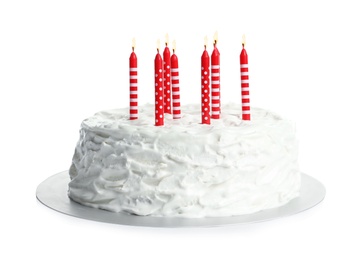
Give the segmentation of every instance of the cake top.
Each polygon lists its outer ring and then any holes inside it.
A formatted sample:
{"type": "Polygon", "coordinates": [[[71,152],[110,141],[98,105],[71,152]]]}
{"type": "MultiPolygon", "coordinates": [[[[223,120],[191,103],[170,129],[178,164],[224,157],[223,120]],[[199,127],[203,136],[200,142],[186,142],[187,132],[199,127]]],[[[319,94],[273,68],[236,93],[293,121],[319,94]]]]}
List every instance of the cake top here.
{"type": "Polygon", "coordinates": [[[276,114],[260,108],[252,108],[251,112],[253,119],[252,121],[246,121],[241,119],[241,106],[231,103],[222,105],[221,118],[211,120],[211,125],[201,124],[201,109],[200,105],[191,104],[182,106],[182,118],[178,119],[173,119],[171,114],[165,114],[165,125],[160,127],[155,127],[154,122],[154,104],[148,104],[139,106],[139,118],[136,120],[129,120],[129,108],[125,108],[100,111],[93,116],[82,121],[82,127],[94,130],[99,129],[99,130],[108,132],[120,129],[129,128],[136,130],[140,129],[164,133],[168,131],[174,131],[188,133],[206,134],[215,131],[222,131],[225,129],[237,131],[239,135],[243,131],[257,131],[259,127],[271,127],[287,122],[283,118],[276,114]]]}

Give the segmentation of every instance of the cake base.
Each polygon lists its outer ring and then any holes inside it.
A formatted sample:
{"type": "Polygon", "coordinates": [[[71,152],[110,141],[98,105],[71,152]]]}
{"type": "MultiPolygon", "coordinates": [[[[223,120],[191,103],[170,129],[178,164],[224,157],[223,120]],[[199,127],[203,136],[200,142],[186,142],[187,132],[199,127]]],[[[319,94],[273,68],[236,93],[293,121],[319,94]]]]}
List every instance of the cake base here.
{"type": "Polygon", "coordinates": [[[225,226],[238,224],[251,223],[266,221],[288,216],[304,211],[313,207],[318,204],[324,199],[326,192],[324,185],[317,180],[305,174],[301,174],[301,185],[300,196],[294,199],[287,204],[281,207],[265,210],[252,214],[227,217],[193,218],[167,217],[159,217],[139,216],[122,213],[116,213],[84,206],[73,201],[67,195],[68,184],[70,180],[68,171],[64,171],[50,177],[41,183],[37,188],[36,194],[37,198],[41,203],[54,210],[75,217],[101,222],[124,225],[168,228],[203,227],[225,226]]]}

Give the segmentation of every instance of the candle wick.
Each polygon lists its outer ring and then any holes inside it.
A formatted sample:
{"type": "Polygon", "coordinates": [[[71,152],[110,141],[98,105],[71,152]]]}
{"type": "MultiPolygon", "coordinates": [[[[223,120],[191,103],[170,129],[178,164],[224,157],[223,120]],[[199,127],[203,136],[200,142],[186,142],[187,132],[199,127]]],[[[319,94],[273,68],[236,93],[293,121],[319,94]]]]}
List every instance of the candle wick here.
{"type": "Polygon", "coordinates": [[[157,53],[159,53],[159,49],[157,47],[157,53]]]}
{"type": "Polygon", "coordinates": [[[168,43],[166,41],[165,44],[166,48],[168,45],[168,43]]]}
{"type": "Polygon", "coordinates": [[[134,52],[134,47],[132,47],[132,51],[134,52]]]}
{"type": "Polygon", "coordinates": [[[245,45],[243,42],[242,45],[243,49],[245,45]]]}
{"type": "Polygon", "coordinates": [[[206,47],[208,46],[204,45],[205,51],[206,49],[206,47]]]}
{"type": "Polygon", "coordinates": [[[216,46],[217,42],[217,40],[214,40],[214,48],[216,46]]]}
{"type": "Polygon", "coordinates": [[[175,53],[175,49],[173,47],[173,55],[175,53]]]}

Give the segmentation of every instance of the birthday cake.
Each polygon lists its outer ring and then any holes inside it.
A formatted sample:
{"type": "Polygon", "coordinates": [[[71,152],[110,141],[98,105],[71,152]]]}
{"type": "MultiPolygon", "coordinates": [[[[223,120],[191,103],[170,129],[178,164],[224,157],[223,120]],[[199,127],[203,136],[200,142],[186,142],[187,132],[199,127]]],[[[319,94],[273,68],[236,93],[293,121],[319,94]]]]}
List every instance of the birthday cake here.
{"type": "Polygon", "coordinates": [[[298,154],[298,146],[295,134],[295,127],[291,122],[274,113],[258,108],[251,108],[252,121],[242,121],[241,116],[241,107],[234,104],[227,104],[221,107],[221,119],[213,120],[210,125],[200,123],[200,105],[190,105],[182,106],[182,118],[173,121],[172,115],[165,114],[165,125],[157,128],[154,124],[154,105],[139,106],[139,120],[129,120],[129,109],[119,109],[100,112],[82,122],[80,132],[80,138],[76,147],[69,173],[71,179],[68,192],[69,197],[74,201],[87,206],[111,211],[145,216],[170,217],[215,217],[248,214],[284,205],[299,195],[300,183],[300,173],[297,160],[298,154]]]}

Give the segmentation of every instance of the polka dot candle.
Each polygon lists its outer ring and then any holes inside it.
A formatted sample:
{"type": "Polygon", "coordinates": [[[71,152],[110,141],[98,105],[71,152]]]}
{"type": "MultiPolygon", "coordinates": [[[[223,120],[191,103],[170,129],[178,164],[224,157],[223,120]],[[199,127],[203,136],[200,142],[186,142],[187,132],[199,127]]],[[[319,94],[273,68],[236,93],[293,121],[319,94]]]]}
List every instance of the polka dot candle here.
{"type": "Polygon", "coordinates": [[[210,89],[209,84],[210,86],[210,80],[209,76],[210,72],[209,69],[209,65],[210,61],[209,60],[209,56],[207,50],[206,51],[207,38],[205,38],[205,44],[204,46],[205,48],[202,55],[201,60],[201,106],[202,120],[202,124],[210,124],[210,89]]]}
{"type": "Polygon", "coordinates": [[[240,56],[240,63],[241,83],[242,104],[242,119],[245,120],[250,120],[250,105],[249,86],[249,82],[248,61],[248,56],[244,47],[245,47],[245,36],[243,36],[242,47],[243,47],[240,56]]]}
{"type": "Polygon", "coordinates": [[[172,103],[173,111],[173,119],[177,119],[181,118],[181,114],[180,97],[179,77],[178,59],[175,53],[175,42],[173,42],[173,53],[171,59],[171,77],[172,93],[172,97],[173,105],[172,103]]]}
{"type": "Polygon", "coordinates": [[[163,84],[164,82],[164,112],[170,114],[171,114],[171,96],[170,91],[171,87],[170,84],[171,82],[170,77],[171,67],[170,69],[171,62],[170,51],[168,47],[168,33],[166,36],[166,45],[163,54],[163,63],[164,79],[163,84]]]}
{"type": "Polygon", "coordinates": [[[134,51],[135,45],[135,39],[133,39],[132,50],[132,52],[129,59],[130,79],[130,120],[134,120],[138,118],[138,89],[137,68],[137,57],[134,51]]]}
{"type": "Polygon", "coordinates": [[[161,55],[159,53],[159,49],[157,49],[157,53],[155,59],[155,125],[158,126],[163,126],[164,124],[164,106],[163,97],[164,99],[163,90],[163,63],[161,55]]]}

